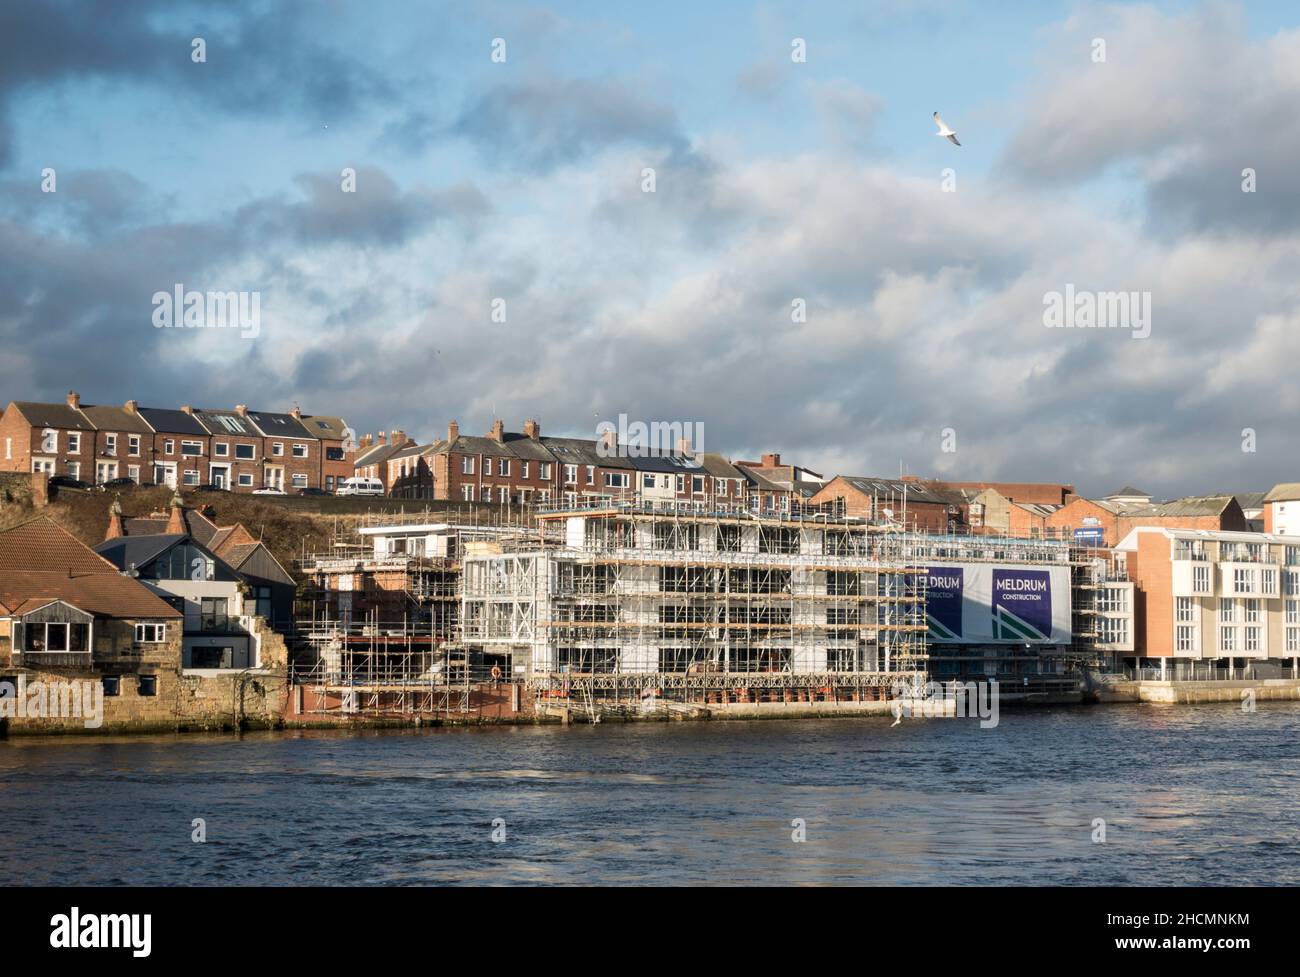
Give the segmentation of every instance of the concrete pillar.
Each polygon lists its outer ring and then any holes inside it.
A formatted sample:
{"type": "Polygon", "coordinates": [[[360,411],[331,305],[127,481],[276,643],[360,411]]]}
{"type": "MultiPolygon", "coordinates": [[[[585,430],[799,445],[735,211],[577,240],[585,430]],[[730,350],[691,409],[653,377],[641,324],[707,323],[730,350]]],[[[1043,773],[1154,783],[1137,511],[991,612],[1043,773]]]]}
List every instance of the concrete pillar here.
{"type": "Polygon", "coordinates": [[[1167,679],[1167,658],[1161,656],[1160,663],[1160,673],[1162,682],[1167,679]]]}

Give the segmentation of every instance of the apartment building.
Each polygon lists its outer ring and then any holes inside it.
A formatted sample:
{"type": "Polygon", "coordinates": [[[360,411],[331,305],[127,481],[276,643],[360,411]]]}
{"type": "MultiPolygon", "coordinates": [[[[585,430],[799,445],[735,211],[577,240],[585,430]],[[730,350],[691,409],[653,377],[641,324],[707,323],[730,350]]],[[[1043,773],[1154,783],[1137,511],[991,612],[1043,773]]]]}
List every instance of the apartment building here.
{"type": "Polygon", "coordinates": [[[1197,662],[1219,669],[1239,668],[1249,664],[1293,675],[1300,666],[1300,537],[1274,534],[1139,526],[1132,529],[1116,548],[1140,594],[1135,647],[1130,663],[1157,667],[1171,679],[1193,672],[1197,662]]]}

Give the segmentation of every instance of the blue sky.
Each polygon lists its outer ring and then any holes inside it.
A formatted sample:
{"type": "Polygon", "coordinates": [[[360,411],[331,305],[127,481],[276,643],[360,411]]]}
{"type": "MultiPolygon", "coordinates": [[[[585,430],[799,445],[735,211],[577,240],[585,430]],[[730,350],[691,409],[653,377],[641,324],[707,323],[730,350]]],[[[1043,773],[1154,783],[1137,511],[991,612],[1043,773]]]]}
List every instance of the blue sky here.
{"type": "Polygon", "coordinates": [[[1286,3],[948,3],[408,3],[166,4],[30,3],[0,11],[0,361],[0,398],[58,398],[73,386],[89,401],[189,402],[344,413],[358,430],[399,428],[431,440],[455,417],[466,431],[538,416],[547,432],[590,436],[597,417],[702,421],[708,448],[740,457],[774,449],[828,472],[1060,480],[1100,493],[1128,481],[1162,495],[1261,488],[1296,476],[1295,394],[1268,394],[1291,381],[1300,299],[1290,273],[1300,242],[1300,191],[1291,175],[1299,138],[1271,124],[1295,102],[1298,10],[1286,3]],[[180,281],[193,288],[260,291],[266,323],[257,341],[152,330],[150,296],[180,281]],[[1152,293],[1153,336],[1044,331],[1043,296],[1064,286],[1152,293]],[[960,149],[933,135],[935,108],[959,131],[960,149]],[[343,167],[359,170],[358,192],[345,198],[338,184],[343,167]],[[1238,187],[1246,166],[1260,170],[1255,196],[1238,187]],[[39,192],[44,168],[58,171],[58,192],[39,192]],[[790,322],[792,299],[807,301],[809,322],[790,322]],[[207,63],[190,61],[193,36],[206,39],[207,63]],[[657,192],[640,192],[642,168],[656,169],[657,192]],[[806,40],[807,63],[791,63],[792,38],[806,40]],[[489,319],[494,298],[507,300],[507,324],[489,319]],[[1106,40],[1106,62],[1089,60],[1092,38],[1106,40]],[[492,38],[506,40],[506,63],[490,60],[492,38]],[[1257,431],[1257,451],[1242,452],[1243,430],[1257,431]],[[957,192],[939,188],[951,166],[957,192]]]}

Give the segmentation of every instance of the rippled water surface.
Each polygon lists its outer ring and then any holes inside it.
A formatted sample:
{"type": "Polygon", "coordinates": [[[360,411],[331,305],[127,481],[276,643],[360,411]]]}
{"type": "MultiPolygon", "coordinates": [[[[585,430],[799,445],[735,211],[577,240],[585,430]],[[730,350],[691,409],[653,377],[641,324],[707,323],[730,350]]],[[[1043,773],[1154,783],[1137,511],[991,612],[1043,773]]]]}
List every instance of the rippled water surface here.
{"type": "Polygon", "coordinates": [[[1278,703],[1248,714],[1233,706],[1169,707],[1141,706],[1003,711],[998,729],[982,730],[975,721],[858,719],[429,730],[376,733],[321,732],[99,739],[11,739],[0,742],[0,883],[74,884],[787,883],[987,884],[1295,884],[1300,881],[1300,703],[1278,703]],[[207,844],[191,841],[194,818],[206,820],[207,844]],[[1106,843],[1093,842],[1095,818],[1106,820],[1106,843]],[[506,841],[494,844],[492,821],[505,820],[506,841]],[[806,823],[806,842],[792,841],[794,818],[806,823]]]}

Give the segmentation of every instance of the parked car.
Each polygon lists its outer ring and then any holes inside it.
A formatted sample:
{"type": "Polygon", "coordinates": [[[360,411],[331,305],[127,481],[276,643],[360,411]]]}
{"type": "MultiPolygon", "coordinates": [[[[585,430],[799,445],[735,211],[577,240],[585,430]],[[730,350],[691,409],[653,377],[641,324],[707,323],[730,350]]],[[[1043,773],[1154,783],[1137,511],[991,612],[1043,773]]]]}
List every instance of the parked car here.
{"type": "Polygon", "coordinates": [[[378,478],[352,477],[343,480],[336,492],[340,496],[381,496],[385,494],[383,484],[378,478]]]}
{"type": "Polygon", "coordinates": [[[112,491],[137,487],[137,483],[134,479],[127,477],[120,477],[105,481],[96,487],[101,491],[112,491]]]}
{"type": "Polygon", "coordinates": [[[284,496],[286,493],[281,489],[270,487],[255,489],[252,493],[254,495],[267,495],[284,496]]]}
{"type": "Polygon", "coordinates": [[[49,479],[48,483],[50,487],[83,490],[87,490],[93,487],[90,484],[67,476],[54,476],[49,479]]]}
{"type": "Polygon", "coordinates": [[[298,489],[297,495],[302,496],[328,496],[332,494],[325,489],[310,487],[298,489]]]}

